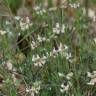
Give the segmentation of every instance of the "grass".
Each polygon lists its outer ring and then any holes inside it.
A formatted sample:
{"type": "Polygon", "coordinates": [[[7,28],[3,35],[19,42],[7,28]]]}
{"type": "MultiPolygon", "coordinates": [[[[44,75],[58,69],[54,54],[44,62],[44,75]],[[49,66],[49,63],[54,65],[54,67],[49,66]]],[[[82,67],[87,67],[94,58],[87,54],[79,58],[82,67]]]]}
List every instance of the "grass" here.
{"type": "MultiPolygon", "coordinates": [[[[20,24],[21,20],[17,21],[19,20],[14,19],[16,12],[19,0],[18,1],[9,0],[5,0],[7,1],[5,5],[8,8],[12,11],[12,16],[14,17],[10,19],[2,17],[0,19],[0,74],[0,96],[95,96],[96,94],[96,71],[95,73],[96,67],[96,40],[95,42],[96,34],[92,31],[96,22],[95,23],[84,15],[82,9],[84,6],[82,3],[80,7],[79,7],[75,9],[70,7],[66,8],[57,8],[57,10],[50,11],[49,8],[45,10],[47,11],[43,13],[42,8],[40,9],[42,12],[31,9],[28,7],[32,12],[31,11],[32,20],[27,24],[31,25],[26,29],[22,30],[21,26],[20,24]],[[6,32],[3,36],[1,33],[1,30],[5,30],[6,32]],[[55,31],[56,32],[60,29],[60,33],[54,33],[53,29],[54,27],[55,31]],[[61,33],[62,29],[64,23],[65,29],[63,29],[64,33],[61,33]],[[17,40],[19,36],[18,33],[22,36],[19,41],[17,40]],[[90,82],[95,84],[93,85],[89,85],[90,82]],[[55,26],[60,26],[60,28],[55,28],[55,26]],[[6,21],[10,23],[6,25],[6,21]],[[90,77],[88,74],[89,71],[90,77]],[[52,50],[54,49],[55,51],[52,50]]],[[[69,0],[69,2],[76,2],[76,0],[69,0]]],[[[90,2],[95,4],[95,0],[90,2]]],[[[41,3],[41,1],[40,0],[36,3],[41,3]]],[[[51,3],[50,1],[50,5],[51,7],[51,3]]],[[[26,27],[25,25],[24,28],[26,27]]]]}

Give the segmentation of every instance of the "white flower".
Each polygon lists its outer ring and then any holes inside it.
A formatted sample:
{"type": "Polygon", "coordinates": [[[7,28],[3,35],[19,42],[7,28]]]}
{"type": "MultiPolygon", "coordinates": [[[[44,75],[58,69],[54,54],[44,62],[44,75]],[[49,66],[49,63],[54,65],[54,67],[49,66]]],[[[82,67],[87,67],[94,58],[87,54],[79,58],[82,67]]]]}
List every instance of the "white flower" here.
{"type": "Polygon", "coordinates": [[[64,77],[64,74],[59,72],[58,73],[59,77],[64,77]]]}
{"type": "Polygon", "coordinates": [[[56,23],[56,27],[54,28],[53,29],[53,33],[58,34],[60,34],[60,30],[61,32],[59,23],[56,23]]]}
{"type": "Polygon", "coordinates": [[[96,75],[96,71],[92,71],[94,72],[92,73],[96,75]]]}
{"type": "Polygon", "coordinates": [[[60,52],[64,51],[64,47],[62,43],[61,42],[58,48],[59,53],[60,52]]]}
{"type": "Polygon", "coordinates": [[[35,96],[35,94],[38,94],[41,88],[40,84],[41,86],[41,82],[39,81],[37,81],[33,83],[32,87],[28,88],[26,88],[26,93],[29,93],[30,95],[31,96],[35,96]]]}
{"type": "Polygon", "coordinates": [[[58,72],[59,77],[64,77],[68,80],[70,80],[73,76],[73,72],[71,72],[66,75],[65,75],[62,73],[58,72]]]}
{"type": "Polygon", "coordinates": [[[66,77],[69,81],[73,76],[73,72],[71,72],[67,74],[66,77]]]}
{"type": "Polygon", "coordinates": [[[91,85],[92,85],[96,84],[96,71],[91,72],[93,73],[87,72],[87,76],[90,77],[91,80],[86,84],[91,85]]]}
{"type": "Polygon", "coordinates": [[[32,41],[31,44],[31,48],[34,50],[37,46],[36,42],[32,41]]]}
{"type": "Polygon", "coordinates": [[[21,18],[20,23],[20,27],[22,31],[28,30],[31,25],[32,27],[33,23],[31,23],[29,17],[26,17],[24,22],[23,18],[21,18]]]}
{"type": "Polygon", "coordinates": [[[87,76],[90,77],[93,75],[89,72],[87,72],[87,76]]]}
{"type": "Polygon", "coordinates": [[[10,25],[12,23],[8,21],[4,22],[7,24],[5,25],[10,25]]]}
{"type": "Polygon", "coordinates": [[[53,33],[56,34],[65,33],[65,25],[63,23],[61,27],[59,23],[56,23],[56,27],[54,28],[53,29],[53,33]]]}
{"type": "Polygon", "coordinates": [[[46,40],[46,38],[45,37],[41,37],[39,34],[37,40],[40,42],[42,42],[46,40]]]}
{"type": "Polygon", "coordinates": [[[68,60],[72,57],[71,53],[66,53],[64,54],[66,59],[67,60],[68,60]]]}
{"type": "Polygon", "coordinates": [[[80,3],[76,3],[72,4],[70,2],[69,6],[73,8],[77,8],[80,7],[80,3]]]}
{"type": "Polygon", "coordinates": [[[55,56],[59,54],[57,53],[59,53],[67,59],[65,60],[71,60],[69,59],[73,56],[72,55],[69,51],[68,53],[68,46],[67,45],[63,45],[61,42],[60,45],[59,44],[57,51],[54,47],[53,52],[51,52],[52,54],[51,55],[55,54],[53,55],[55,56]]]}
{"type": "Polygon", "coordinates": [[[42,12],[45,13],[46,13],[46,11],[43,7],[42,12]]]}
{"type": "Polygon", "coordinates": [[[89,16],[92,20],[95,16],[95,11],[90,8],[89,10],[88,8],[88,18],[89,16]]]}
{"type": "Polygon", "coordinates": [[[91,78],[95,78],[96,76],[96,71],[91,72],[93,73],[87,72],[87,76],[91,78]]]}
{"type": "Polygon", "coordinates": [[[42,42],[42,37],[39,36],[41,35],[38,35],[37,40],[40,42],[42,42]]]}
{"type": "Polygon", "coordinates": [[[34,9],[35,11],[40,10],[40,6],[35,6],[34,9]]]}
{"type": "Polygon", "coordinates": [[[35,62],[40,59],[40,57],[37,53],[36,57],[34,54],[32,60],[34,62],[35,62]]]}
{"type": "Polygon", "coordinates": [[[29,93],[30,91],[30,89],[28,88],[26,88],[26,92],[29,93]]]}
{"type": "Polygon", "coordinates": [[[34,55],[33,55],[32,60],[34,62],[39,58],[41,57],[38,57],[38,54],[37,57],[34,55]]]}
{"type": "Polygon", "coordinates": [[[62,24],[61,33],[65,33],[65,26],[66,25],[62,24]]]}
{"type": "Polygon", "coordinates": [[[96,75],[93,79],[92,77],[91,80],[86,84],[91,85],[95,85],[96,83],[96,75]]]}
{"type": "Polygon", "coordinates": [[[60,29],[58,28],[60,28],[60,24],[58,23],[56,23],[56,28],[60,29]]]}
{"type": "Polygon", "coordinates": [[[67,50],[68,50],[68,46],[66,45],[64,45],[64,49],[67,50]]]}
{"type": "Polygon", "coordinates": [[[85,17],[86,14],[86,10],[84,6],[82,9],[83,12],[82,12],[85,17]]]}
{"type": "Polygon", "coordinates": [[[94,85],[94,82],[89,82],[86,84],[90,85],[94,85]]]}
{"type": "Polygon", "coordinates": [[[47,12],[46,11],[43,7],[42,9],[41,6],[35,6],[34,9],[36,12],[36,14],[40,15],[44,15],[42,14],[47,12]]]}
{"type": "Polygon", "coordinates": [[[53,50],[53,54],[57,54],[58,52],[59,51],[54,48],[53,50]]]}
{"type": "Polygon", "coordinates": [[[48,11],[56,11],[57,9],[57,7],[53,7],[48,9],[50,10],[48,11]]]}
{"type": "Polygon", "coordinates": [[[58,48],[59,53],[60,52],[67,51],[68,50],[68,46],[67,45],[63,45],[61,42],[58,48]]]}
{"type": "Polygon", "coordinates": [[[24,23],[25,22],[20,22],[20,26],[22,31],[23,31],[29,28],[28,24],[24,23]]]}
{"type": "Polygon", "coordinates": [[[47,58],[44,54],[42,58],[45,60],[47,59],[47,58]]]}
{"type": "Polygon", "coordinates": [[[60,34],[60,30],[56,28],[53,28],[53,33],[58,34],[60,34]]]}
{"type": "Polygon", "coordinates": [[[37,66],[42,67],[46,62],[47,57],[43,55],[42,59],[37,53],[36,57],[34,54],[32,58],[32,59],[34,66],[37,66]]]}
{"type": "Polygon", "coordinates": [[[69,83],[66,85],[65,86],[63,82],[60,87],[60,91],[61,93],[68,92],[69,89],[71,85],[71,83],[69,83]]]}
{"type": "Polygon", "coordinates": [[[94,41],[96,45],[96,38],[94,38],[94,41]]]}
{"type": "Polygon", "coordinates": [[[30,21],[29,17],[26,17],[26,23],[29,24],[30,22],[30,21]]]}
{"type": "Polygon", "coordinates": [[[49,53],[49,57],[51,57],[56,58],[56,57],[58,54],[58,49],[57,51],[54,47],[53,50],[49,53]]]}
{"type": "Polygon", "coordinates": [[[15,85],[16,85],[17,81],[17,79],[15,75],[16,74],[12,74],[12,78],[15,85]]]}
{"type": "Polygon", "coordinates": [[[0,35],[5,35],[7,32],[3,30],[0,30],[0,35]]]}
{"type": "Polygon", "coordinates": [[[7,69],[12,71],[13,67],[13,63],[12,65],[11,60],[8,60],[6,63],[6,65],[7,69]]]}
{"type": "Polygon", "coordinates": [[[16,16],[14,17],[16,20],[20,20],[20,16],[16,16]]]}

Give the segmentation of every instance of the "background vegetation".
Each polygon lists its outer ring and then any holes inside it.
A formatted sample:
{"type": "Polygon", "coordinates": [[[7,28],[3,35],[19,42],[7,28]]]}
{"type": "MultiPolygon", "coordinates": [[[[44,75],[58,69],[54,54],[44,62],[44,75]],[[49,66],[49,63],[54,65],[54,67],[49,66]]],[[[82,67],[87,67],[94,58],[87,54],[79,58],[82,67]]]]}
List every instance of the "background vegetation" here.
{"type": "Polygon", "coordinates": [[[47,0],[35,0],[35,4],[33,0],[25,0],[25,2],[22,0],[0,0],[0,96],[96,96],[96,0],[61,0],[61,1],[57,0],[49,0],[47,3],[47,0]],[[65,3],[60,2],[63,1],[65,3]],[[55,2],[60,1],[57,3],[55,2]]]}

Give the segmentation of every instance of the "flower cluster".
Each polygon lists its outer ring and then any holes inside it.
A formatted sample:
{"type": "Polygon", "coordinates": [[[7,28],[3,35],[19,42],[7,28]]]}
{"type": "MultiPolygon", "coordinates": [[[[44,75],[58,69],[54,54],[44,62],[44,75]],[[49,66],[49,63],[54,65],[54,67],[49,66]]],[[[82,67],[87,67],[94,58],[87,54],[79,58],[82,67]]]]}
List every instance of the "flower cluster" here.
{"type": "Polygon", "coordinates": [[[95,38],[93,40],[96,44],[96,38],[95,38]]]}
{"type": "Polygon", "coordinates": [[[30,18],[28,17],[24,18],[23,20],[23,18],[19,19],[21,20],[19,21],[21,30],[24,31],[29,29],[29,27],[33,25],[30,21],[30,18]],[[25,20],[24,21],[24,19],[25,19],[25,20]]]}
{"type": "Polygon", "coordinates": [[[41,37],[39,34],[37,38],[37,39],[39,42],[43,42],[46,41],[46,37],[41,37]]]}
{"type": "Polygon", "coordinates": [[[23,31],[28,30],[33,24],[30,19],[30,17],[25,17],[15,16],[14,18],[19,26],[18,27],[23,31]]]}
{"type": "Polygon", "coordinates": [[[91,18],[95,23],[96,19],[96,16],[95,11],[90,8],[88,10],[88,17],[91,18]]]}
{"type": "Polygon", "coordinates": [[[90,82],[86,83],[89,85],[95,85],[96,83],[96,71],[91,72],[93,73],[87,72],[87,76],[91,79],[90,82]]]}
{"type": "Polygon", "coordinates": [[[33,42],[32,40],[31,45],[32,50],[34,50],[37,46],[38,45],[34,40],[33,42]]]}
{"type": "Polygon", "coordinates": [[[48,57],[45,56],[41,57],[38,55],[33,55],[32,60],[32,61],[34,65],[35,66],[37,66],[42,67],[46,62],[46,58],[48,57]]]}
{"type": "Polygon", "coordinates": [[[6,31],[2,30],[0,30],[0,35],[5,35],[6,33],[6,31]]]}
{"type": "Polygon", "coordinates": [[[46,11],[43,7],[42,9],[41,6],[35,6],[34,9],[37,15],[44,15],[42,14],[46,13],[46,11]]]}
{"type": "Polygon", "coordinates": [[[70,60],[72,56],[71,53],[68,52],[68,46],[67,45],[63,45],[61,42],[60,45],[59,44],[58,49],[52,48],[54,49],[50,52],[49,56],[51,57],[55,57],[60,53],[62,57],[63,55],[66,59],[67,60],[71,61],[70,60]]]}
{"type": "Polygon", "coordinates": [[[70,3],[69,6],[72,8],[76,8],[80,7],[80,3],[72,3],[74,4],[70,3]]]}
{"type": "Polygon", "coordinates": [[[56,23],[56,27],[54,29],[53,27],[53,32],[54,34],[58,34],[65,33],[65,25],[63,23],[61,27],[59,23],[56,23]]]}
{"type": "Polygon", "coordinates": [[[61,77],[65,78],[61,84],[60,89],[60,91],[61,93],[68,92],[71,86],[72,86],[71,81],[70,81],[73,76],[73,72],[68,73],[67,75],[65,75],[62,73],[58,73],[59,77],[61,77]]]}
{"type": "Polygon", "coordinates": [[[35,94],[38,94],[41,88],[41,82],[39,81],[35,81],[37,82],[34,82],[31,88],[26,88],[26,93],[29,93],[30,95],[31,96],[35,96],[35,94]]]}
{"type": "Polygon", "coordinates": [[[12,61],[13,60],[6,60],[8,61],[4,61],[2,64],[3,66],[7,71],[13,73],[11,75],[14,85],[17,85],[18,78],[15,76],[18,76],[17,69],[13,66],[12,61]]]}
{"type": "Polygon", "coordinates": [[[61,85],[60,91],[61,93],[68,92],[69,88],[70,88],[71,84],[69,81],[68,84],[67,84],[63,82],[61,85]]]}
{"type": "Polygon", "coordinates": [[[38,47],[39,47],[39,45],[43,42],[49,42],[53,39],[58,37],[56,36],[54,34],[49,37],[48,38],[43,36],[37,35],[36,38],[37,36],[36,40],[32,40],[31,45],[32,50],[33,50],[38,47]]]}
{"type": "MultiPolygon", "coordinates": [[[[46,63],[46,60],[48,60],[50,57],[56,58],[58,55],[61,54],[61,56],[64,56],[66,58],[66,60],[68,60],[71,61],[71,57],[72,57],[71,53],[67,51],[69,50],[67,45],[64,45],[61,42],[60,45],[58,46],[58,49],[55,49],[54,47],[52,51],[49,52],[46,52],[46,56],[44,54],[43,57],[41,57],[37,54],[37,55],[33,55],[33,57],[32,57],[32,61],[34,63],[34,66],[39,66],[39,67],[42,67],[46,63]]],[[[34,44],[32,48],[35,48],[36,47],[34,44]]],[[[34,43],[35,44],[35,43],[34,43]]]]}
{"type": "Polygon", "coordinates": [[[67,59],[65,60],[70,60],[70,59],[72,56],[70,52],[67,51],[69,50],[67,45],[63,45],[61,42],[60,45],[59,45],[57,50],[54,48],[52,53],[54,53],[54,55],[59,53],[67,59]]]}

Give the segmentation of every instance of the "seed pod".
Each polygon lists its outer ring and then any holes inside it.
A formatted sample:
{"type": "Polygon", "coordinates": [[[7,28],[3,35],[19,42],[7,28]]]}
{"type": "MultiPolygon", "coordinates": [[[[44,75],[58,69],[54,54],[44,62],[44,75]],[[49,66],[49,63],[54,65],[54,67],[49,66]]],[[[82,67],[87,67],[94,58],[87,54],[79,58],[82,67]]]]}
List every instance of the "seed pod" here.
{"type": "Polygon", "coordinates": [[[30,17],[30,13],[28,9],[24,6],[23,6],[19,8],[17,12],[17,15],[24,18],[26,17],[30,17]]]}
{"type": "Polygon", "coordinates": [[[16,53],[14,56],[14,57],[18,62],[23,63],[25,61],[26,57],[22,52],[20,53],[16,53]]]}
{"type": "Polygon", "coordinates": [[[33,7],[35,6],[35,0],[25,0],[25,2],[26,4],[24,5],[28,5],[29,7],[29,5],[33,7]]]}

